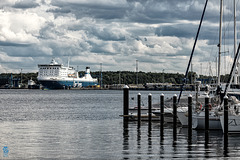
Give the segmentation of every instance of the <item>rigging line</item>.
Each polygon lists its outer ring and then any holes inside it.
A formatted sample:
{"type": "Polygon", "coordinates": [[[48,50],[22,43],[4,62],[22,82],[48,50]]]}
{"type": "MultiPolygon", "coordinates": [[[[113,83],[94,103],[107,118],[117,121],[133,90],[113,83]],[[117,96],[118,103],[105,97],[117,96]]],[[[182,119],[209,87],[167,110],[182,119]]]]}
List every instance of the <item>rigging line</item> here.
{"type": "Polygon", "coordinates": [[[188,64],[187,69],[185,75],[184,81],[181,87],[181,90],[179,95],[178,102],[179,103],[183,89],[183,87],[187,78],[189,69],[192,59],[193,54],[194,52],[198,37],[202,23],[204,16],[208,1],[209,0],[206,0],[206,1],[203,11],[200,22],[197,33],[194,44],[191,54],[188,64]]]}
{"type": "Polygon", "coordinates": [[[192,6],[196,1],[197,0],[193,0],[190,2],[190,6],[192,6]]]}

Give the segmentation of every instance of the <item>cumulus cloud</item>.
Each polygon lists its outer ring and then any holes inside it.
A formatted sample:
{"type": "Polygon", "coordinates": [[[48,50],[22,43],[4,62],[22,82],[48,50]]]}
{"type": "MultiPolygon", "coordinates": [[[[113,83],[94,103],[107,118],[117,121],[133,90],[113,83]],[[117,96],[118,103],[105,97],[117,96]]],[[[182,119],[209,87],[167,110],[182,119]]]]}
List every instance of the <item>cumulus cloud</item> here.
{"type": "MultiPolygon", "coordinates": [[[[16,68],[24,68],[25,71],[37,71],[37,64],[42,63],[48,63],[52,57],[56,57],[61,62],[65,62],[68,56],[71,57],[71,64],[83,70],[89,64],[92,70],[98,70],[101,62],[105,70],[135,70],[135,61],[139,60],[139,70],[159,72],[163,69],[167,72],[185,72],[186,66],[190,55],[204,5],[204,1],[198,0],[193,1],[165,0],[161,1],[157,0],[120,0],[116,1],[110,0],[67,0],[4,0],[0,2],[0,52],[1,66],[7,70],[12,71],[16,68]],[[10,57],[14,60],[14,66],[12,61],[7,61],[10,57]]],[[[217,55],[219,8],[219,0],[214,0],[209,2],[193,60],[196,65],[200,63],[208,63],[209,59],[213,64],[217,55]]],[[[231,14],[232,7],[226,4],[224,10],[231,18],[231,14]]],[[[230,40],[225,42],[229,47],[231,53],[232,41],[230,40]]],[[[229,20],[227,20],[228,26],[233,27],[229,20]]],[[[230,54],[226,61],[230,61],[232,56],[230,54]]],[[[197,72],[199,72],[199,67],[195,67],[197,72]]],[[[232,28],[229,32],[232,37],[232,28]]]]}
{"type": "Polygon", "coordinates": [[[37,14],[33,13],[6,12],[2,11],[1,13],[0,11],[0,21],[2,22],[0,26],[0,30],[1,32],[0,37],[0,41],[10,42],[19,43],[37,43],[38,40],[37,37],[39,34],[39,30],[44,23],[44,18],[39,17],[37,14]]]}

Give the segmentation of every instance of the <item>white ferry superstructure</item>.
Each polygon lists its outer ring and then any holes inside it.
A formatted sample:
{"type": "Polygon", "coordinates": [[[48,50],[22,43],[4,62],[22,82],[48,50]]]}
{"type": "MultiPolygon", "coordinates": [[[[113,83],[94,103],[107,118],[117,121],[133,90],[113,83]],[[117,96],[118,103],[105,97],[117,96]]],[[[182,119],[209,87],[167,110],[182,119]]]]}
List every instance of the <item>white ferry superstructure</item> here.
{"type": "Polygon", "coordinates": [[[38,78],[39,83],[41,83],[44,87],[49,89],[53,89],[74,88],[79,88],[83,87],[94,86],[98,85],[98,83],[97,79],[92,78],[92,76],[90,74],[90,67],[86,67],[86,71],[84,77],[82,77],[80,78],[77,71],[72,67],[64,67],[63,64],[58,64],[53,58],[50,64],[39,64],[38,66],[39,70],[37,80],[38,78]]]}

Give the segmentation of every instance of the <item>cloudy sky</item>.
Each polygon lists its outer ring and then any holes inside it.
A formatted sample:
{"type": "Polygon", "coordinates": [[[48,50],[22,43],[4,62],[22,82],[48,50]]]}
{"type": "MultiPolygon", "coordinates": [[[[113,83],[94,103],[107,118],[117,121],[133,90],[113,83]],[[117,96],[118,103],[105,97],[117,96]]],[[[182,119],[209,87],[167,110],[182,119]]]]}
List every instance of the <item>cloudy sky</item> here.
{"type": "MultiPolygon", "coordinates": [[[[139,71],[150,72],[160,72],[185,73],[203,9],[205,0],[113,0],[0,0],[0,73],[8,72],[19,73],[21,68],[25,72],[36,72],[38,69],[37,64],[48,64],[54,56],[59,63],[67,64],[67,57],[70,57],[70,64],[80,70],[85,70],[85,66],[90,66],[92,71],[99,71],[101,62],[103,71],[136,71],[136,60],[138,60],[138,65],[139,71]]],[[[209,74],[210,68],[215,76],[216,72],[216,63],[219,26],[219,0],[211,0],[208,4],[206,13],[197,44],[193,59],[193,70],[200,74],[209,74]]],[[[233,49],[233,4],[232,0],[226,0],[224,3],[224,24],[223,29],[224,45],[222,49],[223,65],[222,73],[228,72],[232,61],[233,49]]]]}

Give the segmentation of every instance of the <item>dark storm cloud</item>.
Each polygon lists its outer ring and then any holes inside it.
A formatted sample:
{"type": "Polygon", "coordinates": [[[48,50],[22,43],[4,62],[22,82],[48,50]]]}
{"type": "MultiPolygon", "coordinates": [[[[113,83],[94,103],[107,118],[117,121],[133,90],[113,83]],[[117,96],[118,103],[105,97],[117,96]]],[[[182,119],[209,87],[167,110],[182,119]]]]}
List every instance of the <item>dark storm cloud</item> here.
{"type": "MultiPolygon", "coordinates": [[[[73,14],[78,18],[87,17],[93,17],[99,19],[111,20],[112,19],[121,19],[125,21],[137,22],[150,24],[165,23],[170,23],[174,22],[178,20],[195,20],[199,21],[203,10],[204,4],[202,1],[197,1],[187,0],[181,1],[177,0],[165,1],[154,0],[142,1],[134,1],[132,0],[121,3],[121,5],[117,5],[106,3],[91,3],[87,1],[83,2],[79,1],[72,2],[58,0],[52,2],[52,6],[53,5],[58,7],[62,9],[53,9],[48,11],[55,13],[55,17],[65,13],[69,13],[69,10],[73,14]]],[[[207,15],[205,20],[217,21],[216,16],[220,12],[212,12],[211,8],[207,8],[207,15]]]]}
{"type": "Polygon", "coordinates": [[[0,41],[0,46],[7,46],[20,47],[27,47],[31,45],[32,44],[26,44],[18,43],[10,42],[0,41]]]}
{"type": "Polygon", "coordinates": [[[165,26],[157,28],[156,29],[155,34],[159,36],[169,36],[182,37],[191,38],[196,34],[194,34],[197,30],[197,26],[193,26],[192,24],[181,24],[177,25],[169,26],[165,26]]]}
{"type": "MultiPolygon", "coordinates": [[[[87,17],[91,17],[103,19],[119,19],[124,17],[126,10],[126,6],[119,6],[106,4],[96,3],[97,4],[91,3],[81,3],[76,1],[76,3],[72,2],[62,1],[54,1],[53,0],[52,5],[60,7],[62,12],[60,13],[65,13],[65,11],[71,11],[71,13],[75,15],[78,18],[87,17]]],[[[51,12],[56,13],[56,11],[52,10],[48,10],[51,12]]],[[[57,14],[54,16],[58,16],[57,14]]]]}
{"type": "Polygon", "coordinates": [[[95,29],[97,28],[91,28],[93,29],[88,31],[91,31],[89,32],[96,36],[100,39],[104,40],[105,41],[124,41],[126,40],[125,36],[128,36],[121,33],[120,34],[120,29],[119,32],[116,31],[118,31],[119,30],[114,31],[115,30],[105,27],[107,28],[103,28],[102,30],[95,29]],[[117,32],[115,33],[113,32],[117,32]]]}
{"type": "Polygon", "coordinates": [[[33,8],[37,7],[40,5],[36,2],[31,0],[24,0],[22,1],[17,1],[15,4],[14,6],[13,4],[13,8],[18,8],[22,9],[33,8]]]}
{"type": "Polygon", "coordinates": [[[35,57],[44,56],[42,55],[47,56],[44,52],[40,52],[42,51],[37,47],[31,46],[20,47],[18,46],[12,46],[10,47],[6,47],[1,50],[7,53],[8,53],[9,56],[16,57],[35,57]]]}
{"type": "Polygon", "coordinates": [[[71,10],[66,8],[65,9],[59,8],[55,8],[57,9],[51,9],[47,10],[47,12],[51,12],[56,14],[57,16],[57,14],[61,15],[62,14],[71,13],[71,10]]]}
{"type": "MultiPolygon", "coordinates": [[[[164,23],[168,22],[169,23],[174,22],[177,20],[185,20],[185,19],[189,20],[194,20],[198,19],[201,14],[201,10],[195,8],[193,1],[189,0],[181,1],[177,0],[165,1],[152,0],[148,1],[140,1],[142,2],[134,1],[129,1],[129,5],[132,8],[128,10],[128,17],[133,21],[144,23],[164,23]],[[194,10],[194,12],[190,11],[194,10]]],[[[200,7],[202,6],[198,6],[198,8],[200,7]]]]}
{"type": "MultiPolygon", "coordinates": [[[[195,39],[199,25],[187,24],[175,24],[177,25],[165,26],[164,26],[156,28],[155,34],[158,36],[172,36],[186,38],[193,38],[195,39]]],[[[203,23],[199,33],[199,39],[206,39],[210,41],[215,41],[218,37],[218,32],[215,31],[218,31],[218,27],[211,26],[207,26],[207,24],[203,23]]]]}

